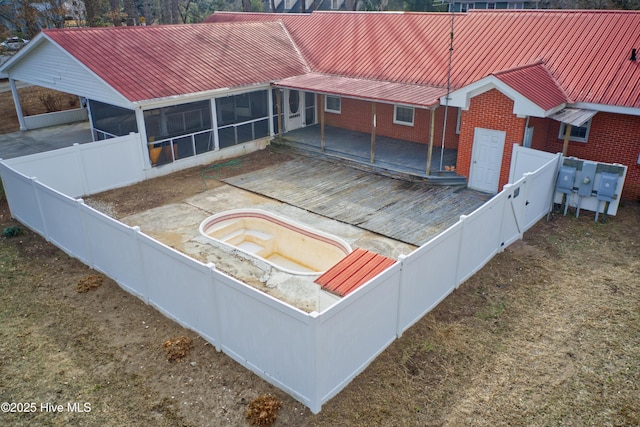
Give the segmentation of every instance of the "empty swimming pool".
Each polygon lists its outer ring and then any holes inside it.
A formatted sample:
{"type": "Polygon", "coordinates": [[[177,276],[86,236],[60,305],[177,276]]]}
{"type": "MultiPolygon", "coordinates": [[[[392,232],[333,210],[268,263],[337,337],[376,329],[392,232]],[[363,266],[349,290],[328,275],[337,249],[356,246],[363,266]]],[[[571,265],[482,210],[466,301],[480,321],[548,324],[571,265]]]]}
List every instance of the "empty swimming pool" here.
{"type": "Polygon", "coordinates": [[[209,217],[200,224],[200,233],[214,243],[219,243],[239,250],[249,255],[264,260],[275,268],[291,274],[302,275],[316,275],[322,273],[338,262],[352,251],[350,246],[339,238],[266,211],[257,209],[236,209],[223,212],[209,217]]]}

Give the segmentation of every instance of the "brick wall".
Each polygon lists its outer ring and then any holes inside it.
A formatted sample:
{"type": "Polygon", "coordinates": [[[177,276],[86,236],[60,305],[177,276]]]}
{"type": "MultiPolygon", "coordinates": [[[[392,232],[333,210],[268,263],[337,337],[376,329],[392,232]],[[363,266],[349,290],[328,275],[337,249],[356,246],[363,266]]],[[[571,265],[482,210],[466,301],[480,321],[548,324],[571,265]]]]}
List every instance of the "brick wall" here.
{"type": "MultiPolygon", "coordinates": [[[[408,126],[393,123],[394,108],[393,104],[376,103],[376,110],[377,119],[376,135],[416,142],[425,144],[429,144],[431,111],[421,108],[414,108],[414,126],[408,126]]],[[[341,98],[341,114],[325,112],[325,122],[327,126],[333,126],[360,132],[371,133],[372,126],[371,109],[371,102],[347,98],[341,98]]],[[[447,139],[444,144],[446,148],[458,148],[458,136],[455,132],[457,113],[457,108],[449,108],[447,120],[447,139]]],[[[442,146],[442,133],[444,117],[444,107],[440,107],[436,110],[434,136],[434,146],[442,146]]],[[[325,108],[322,104],[317,108],[325,108]]]]}
{"type": "Polygon", "coordinates": [[[474,128],[481,128],[504,131],[506,132],[504,149],[500,175],[498,191],[508,182],[513,143],[521,145],[523,138],[526,118],[519,118],[513,114],[513,101],[495,88],[472,98],[468,111],[462,111],[461,132],[459,138],[457,165],[457,172],[469,178],[473,146],[474,128]]]}
{"type": "MultiPolygon", "coordinates": [[[[638,157],[640,153],[640,117],[619,114],[599,112],[593,117],[587,143],[570,141],[566,156],[572,156],[587,160],[599,161],[606,163],[619,163],[627,166],[628,168],[622,195],[623,199],[636,200],[640,199],[640,165],[638,165],[638,157]]],[[[562,151],[563,143],[563,137],[559,137],[560,123],[553,120],[547,119],[546,144],[541,149],[554,153],[562,151]]]]}

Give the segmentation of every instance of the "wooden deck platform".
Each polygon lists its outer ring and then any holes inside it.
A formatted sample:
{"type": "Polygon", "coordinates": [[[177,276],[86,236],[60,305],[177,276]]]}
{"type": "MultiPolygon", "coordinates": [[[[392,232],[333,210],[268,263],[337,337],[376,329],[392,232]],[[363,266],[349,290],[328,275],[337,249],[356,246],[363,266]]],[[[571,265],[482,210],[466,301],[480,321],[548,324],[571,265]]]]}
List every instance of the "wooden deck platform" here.
{"type": "Polygon", "coordinates": [[[460,215],[471,213],[491,196],[458,186],[436,186],[421,182],[410,182],[360,170],[330,161],[300,156],[290,161],[257,171],[225,179],[226,183],[284,202],[288,204],[374,232],[400,241],[418,246],[424,243],[457,221],[460,215]]]}

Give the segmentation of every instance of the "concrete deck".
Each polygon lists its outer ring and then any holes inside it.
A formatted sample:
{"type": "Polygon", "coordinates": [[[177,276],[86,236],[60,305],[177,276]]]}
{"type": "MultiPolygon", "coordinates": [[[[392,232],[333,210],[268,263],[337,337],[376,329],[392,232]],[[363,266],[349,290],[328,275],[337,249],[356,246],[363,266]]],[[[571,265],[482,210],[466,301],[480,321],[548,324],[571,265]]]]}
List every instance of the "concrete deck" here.
{"type": "Polygon", "coordinates": [[[71,146],[75,143],[83,143],[92,142],[92,138],[89,121],[26,131],[22,131],[6,134],[0,134],[0,159],[8,159],[67,147],[71,146]]]}
{"type": "Polygon", "coordinates": [[[283,143],[294,148],[313,152],[315,156],[322,156],[347,160],[384,172],[386,171],[397,174],[402,174],[429,179],[432,184],[465,185],[467,180],[454,172],[445,171],[445,166],[455,166],[457,159],[457,150],[447,148],[433,147],[430,174],[426,174],[428,151],[428,145],[376,135],[374,163],[370,163],[371,155],[371,134],[327,126],[325,128],[325,147],[323,152],[321,145],[321,132],[319,124],[288,132],[283,135],[283,143]]]}

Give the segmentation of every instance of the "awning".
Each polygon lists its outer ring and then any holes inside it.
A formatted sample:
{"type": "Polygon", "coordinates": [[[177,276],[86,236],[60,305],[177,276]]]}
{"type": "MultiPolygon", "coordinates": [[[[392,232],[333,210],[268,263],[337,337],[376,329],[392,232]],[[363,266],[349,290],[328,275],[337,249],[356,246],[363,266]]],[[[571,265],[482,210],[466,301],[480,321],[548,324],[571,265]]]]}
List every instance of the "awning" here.
{"type": "Polygon", "coordinates": [[[597,111],[581,109],[577,108],[564,108],[564,109],[548,117],[561,122],[569,124],[576,127],[580,127],[589,121],[597,112],[597,111]]]}
{"type": "Polygon", "coordinates": [[[341,96],[393,104],[400,104],[424,108],[431,108],[439,105],[439,99],[446,94],[446,88],[413,84],[389,82],[366,79],[354,78],[316,73],[307,74],[288,78],[275,82],[276,86],[283,88],[293,89],[332,95],[341,96]]]}

